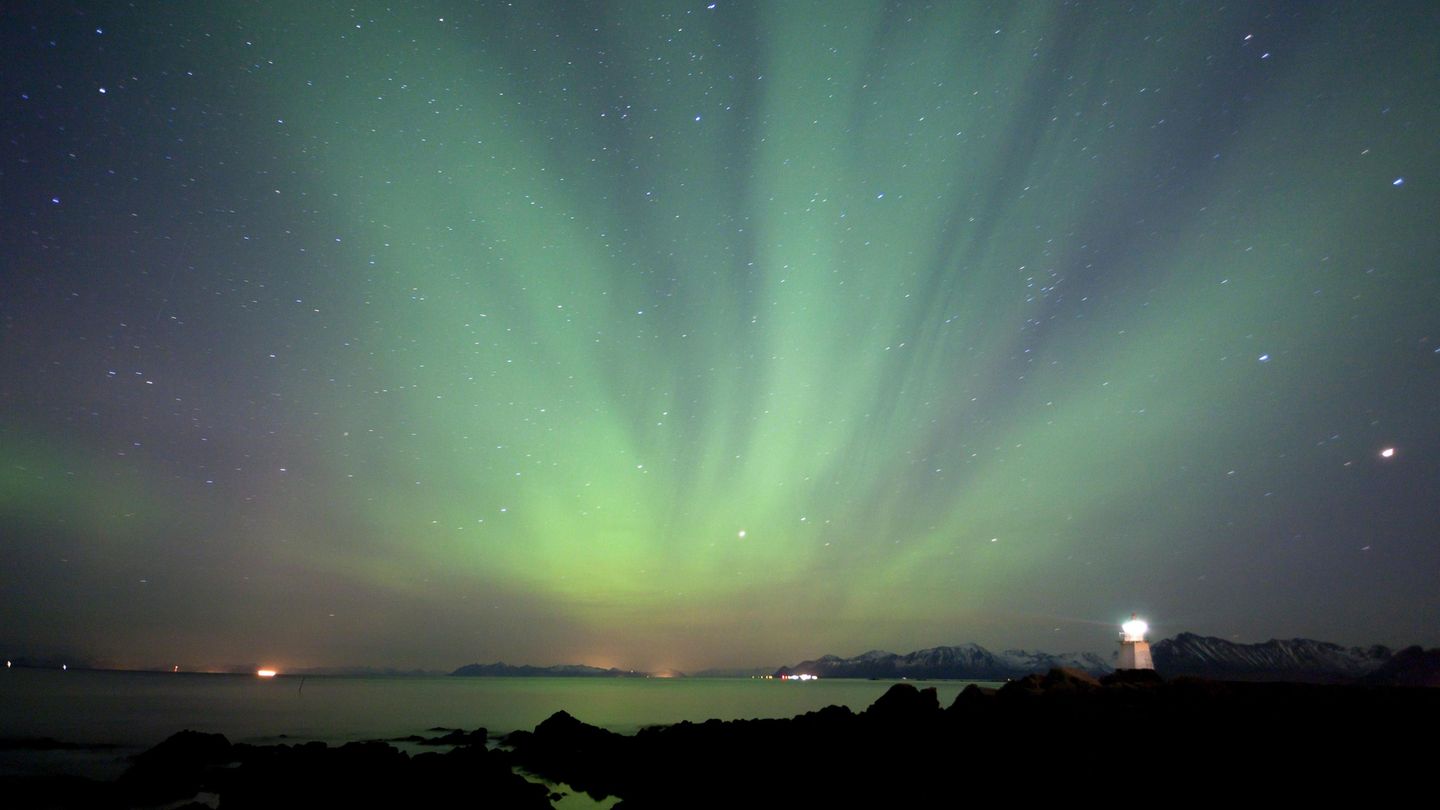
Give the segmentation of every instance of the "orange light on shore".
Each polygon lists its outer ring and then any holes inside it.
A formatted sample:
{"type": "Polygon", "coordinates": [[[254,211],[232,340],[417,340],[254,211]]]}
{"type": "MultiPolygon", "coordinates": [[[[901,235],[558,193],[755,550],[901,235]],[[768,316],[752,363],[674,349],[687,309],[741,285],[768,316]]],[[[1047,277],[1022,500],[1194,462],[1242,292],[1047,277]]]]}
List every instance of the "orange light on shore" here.
{"type": "Polygon", "coordinates": [[[270,669],[259,669],[256,673],[257,676],[263,678],[271,678],[275,677],[277,673],[276,670],[270,669]]]}

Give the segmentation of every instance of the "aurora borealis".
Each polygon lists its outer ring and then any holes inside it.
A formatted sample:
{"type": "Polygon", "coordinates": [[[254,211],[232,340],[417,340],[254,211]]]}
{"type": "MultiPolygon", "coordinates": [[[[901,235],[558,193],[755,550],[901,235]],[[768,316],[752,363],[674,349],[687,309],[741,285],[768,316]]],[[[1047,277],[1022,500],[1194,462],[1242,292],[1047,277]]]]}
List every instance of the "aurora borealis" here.
{"type": "Polygon", "coordinates": [[[1249,641],[1306,636],[1349,644],[1440,644],[1440,142],[1440,15],[1425,3],[574,3],[363,3],[43,4],[4,14],[0,382],[0,639],[12,655],[75,652],[120,665],[252,662],[450,667],[471,661],[689,669],[960,643],[1109,652],[1118,619],[1141,610],[1160,636],[1186,630],[1249,641]]]}

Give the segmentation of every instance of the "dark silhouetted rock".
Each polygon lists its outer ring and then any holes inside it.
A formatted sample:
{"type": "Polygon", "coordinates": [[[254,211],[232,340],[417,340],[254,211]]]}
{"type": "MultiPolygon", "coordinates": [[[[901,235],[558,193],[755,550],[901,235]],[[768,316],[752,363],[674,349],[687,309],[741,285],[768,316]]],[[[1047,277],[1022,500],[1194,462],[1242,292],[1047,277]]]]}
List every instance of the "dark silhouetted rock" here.
{"type": "Polygon", "coordinates": [[[545,778],[567,783],[577,790],[599,797],[618,794],[622,784],[621,779],[626,770],[624,763],[633,749],[633,739],[583,723],[563,710],[550,716],[529,733],[516,732],[507,736],[506,741],[514,750],[517,757],[527,769],[545,778]]]}
{"type": "Polygon", "coordinates": [[[1042,678],[1041,687],[1044,691],[1066,690],[1071,691],[1087,691],[1100,688],[1101,684],[1099,680],[1090,674],[1080,670],[1062,667],[1052,669],[1042,678]]]}
{"type": "MultiPolygon", "coordinates": [[[[969,685],[943,713],[933,690],[895,684],[860,715],[836,705],[788,719],[720,720],[643,728],[634,735],[616,734],[559,711],[534,728],[506,736],[509,752],[472,744],[410,756],[380,742],[265,746],[231,745],[210,735],[181,734],[138,757],[126,780],[155,790],[122,794],[128,805],[184,801],[195,788],[218,793],[223,808],[473,805],[524,808],[550,806],[549,790],[514,773],[513,766],[598,797],[619,796],[621,810],[684,807],[934,807],[986,801],[1073,802],[1076,796],[1113,794],[1117,785],[1182,790],[1187,802],[1203,805],[1232,803],[1236,797],[1288,806],[1375,799],[1386,786],[1424,782],[1434,754],[1415,735],[1440,723],[1440,690],[1267,682],[1222,682],[1186,677],[1163,680],[1149,671],[1126,671],[1096,681],[1074,671],[1055,670],[1009,683],[997,691],[969,685]]],[[[115,804],[99,790],[82,807],[115,804]]],[[[1400,658],[1424,663],[1428,654],[1419,649],[1400,658]]],[[[482,740],[483,733],[449,731],[446,735],[482,740]]]]}
{"type": "Polygon", "coordinates": [[[73,808],[119,808],[129,805],[118,796],[115,783],[98,781],[70,775],[45,774],[32,776],[0,775],[0,800],[4,806],[37,810],[69,810],[73,808]]]}
{"type": "Polygon", "coordinates": [[[966,686],[958,695],[947,711],[953,713],[988,711],[993,708],[998,690],[977,685],[972,683],[966,686]]]}
{"type": "Polygon", "coordinates": [[[173,735],[154,747],[136,756],[133,763],[118,780],[118,786],[123,794],[136,803],[156,803],[187,798],[198,792],[208,769],[230,762],[232,746],[223,735],[184,730],[173,735]]]}
{"type": "Polygon", "coordinates": [[[1035,697],[1040,695],[1043,691],[1043,676],[1036,674],[1031,674],[1024,677],[1010,681],[1001,686],[997,693],[997,697],[1002,700],[1012,700],[1020,698],[1035,697]]]}
{"type": "MultiPolygon", "coordinates": [[[[225,810],[270,810],[276,807],[338,807],[472,805],[523,808],[549,808],[549,789],[513,772],[510,755],[484,748],[485,729],[470,732],[450,731],[445,735],[455,747],[446,753],[428,752],[412,757],[381,741],[354,742],[333,748],[322,742],[265,746],[228,743],[222,736],[182,732],[141,754],[116,784],[122,806],[148,805],[183,800],[203,791],[217,793],[225,810]]],[[[105,806],[106,802],[94,801],[80,806],[105,806]]]]}
{"type": "Polygon", "coordinates": [[[1417,779],[1427,772],[1428,748],[1396,744],[1411,730],[1440,722],[1440,691],[1269,683],[1221,683],[1185,678],[1167,682],[1150,673],[1121,673],[1102,682],[1062,670],[1015,680],[996,692],[968,686],[945,713],[931,696],[906,683],[894,686],[859,716],[836,707],[787,720],[712,721],[647,728],[630,738],[594,729],[568,715],[553,717],[532,733],[517,737],[516,760],[533,772],[623,798],[620,809],[689,806],[949,806],[960,796],[1072,802],[1075,795],[1113,790],[1118,781],[1185,777],[1186,795],[1200,802],[1222,803],[1240,791],[1269,801],[1308,802],[1368,794],[1385,780],[1417,779]],[[966,782],[935,777],[964,767],[966,782]]]}
{"type": "Polygon", "coordinates": [[[1157,671],[1148,669],[1130,669],[1126,670],[1118,670],[1100,679],[1100,683],[1106,686],[1128,685],[1135,686],[1149,686],[1164,683],[1164,679],[1157,671]]]}
{"type": "Polygon", "coordinates": [[[463,746],[475,745],[484,746],[488,739],[488,730],[482,727],[469,732],[458,730],[451,730],[441,736],[421,739],[418,744],[432,746],[440,746],[444,745],[463,746]]]}
{"type": "Polygon", "coordinates": [[[908,722],[922,722],[932,719],[939,714],[940,710],[936,689],[932,687],[921,690],[908,683],[897,683],[892,686],[862,714],[867,719],[889,723],[908,722]]]}

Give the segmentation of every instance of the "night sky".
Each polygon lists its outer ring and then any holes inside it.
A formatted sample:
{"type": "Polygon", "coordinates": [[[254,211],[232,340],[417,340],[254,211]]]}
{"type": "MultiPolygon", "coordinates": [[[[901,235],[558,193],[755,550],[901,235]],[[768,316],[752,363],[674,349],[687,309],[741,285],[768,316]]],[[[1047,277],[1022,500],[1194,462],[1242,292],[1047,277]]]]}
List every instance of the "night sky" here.
{"type": "Polygon", "coordinates": [[[5,656],[75,654],[120,666],[339,665],[451,667],[472,661],[689,669],[958,644],[1110,652],[1118,622],[1138,610],[1161,637],[1186,630],[1245,641],[1302,636],[1348,644],[1440,644],[1440,12],[1433,3],[963,3],[699,3],[19,3],[0,15],[0,642],[5,656]]]}

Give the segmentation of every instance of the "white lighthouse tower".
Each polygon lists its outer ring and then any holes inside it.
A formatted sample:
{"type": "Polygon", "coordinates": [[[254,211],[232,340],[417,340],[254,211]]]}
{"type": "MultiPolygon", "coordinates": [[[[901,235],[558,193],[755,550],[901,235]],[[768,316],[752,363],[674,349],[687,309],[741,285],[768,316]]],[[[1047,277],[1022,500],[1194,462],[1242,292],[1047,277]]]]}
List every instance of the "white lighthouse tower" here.
{"type": "Polygon", "coordinates": [[[1148,630],[1148,624],[1133,614],[1131,619],[1121,625],[1119,658],[1116,670],[1139,669],[1154,670],[1149,644],[1143,639],[1148,630]]]}

